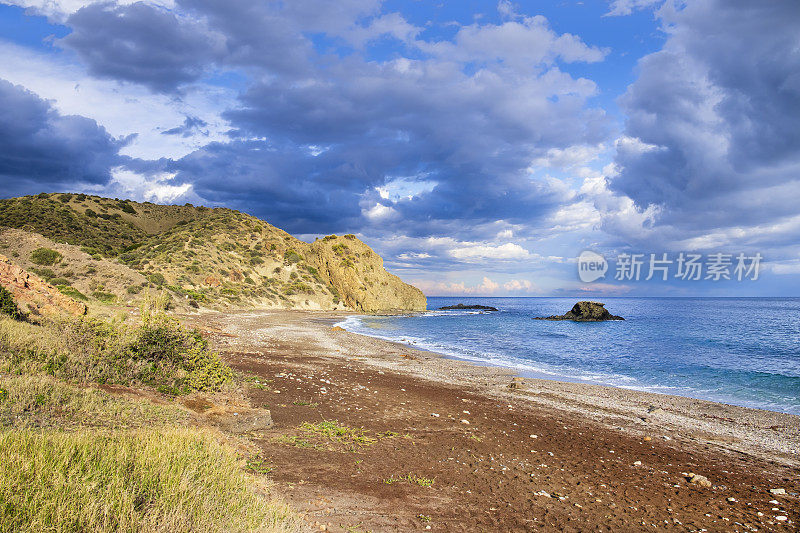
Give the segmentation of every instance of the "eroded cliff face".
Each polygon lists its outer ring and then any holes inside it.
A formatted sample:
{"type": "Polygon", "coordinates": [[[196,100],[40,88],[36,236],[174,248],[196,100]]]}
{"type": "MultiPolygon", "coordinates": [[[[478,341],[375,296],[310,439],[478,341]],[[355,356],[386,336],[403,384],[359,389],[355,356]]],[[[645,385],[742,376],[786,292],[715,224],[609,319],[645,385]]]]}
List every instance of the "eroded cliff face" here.
{"type": "Polygon", "coordinates": [[[383,259],[368,246],[353,236],[349,235],[344,237],[329,236],[309,244],[309,262],[314,264],[321,278],[338,292],[341,299],[351,309],[362,312],[403,311],[424,311],[427,305],[426,298],[420,290],[404,282],[384,269],[383,259]]]}
{"type": "Polygon", "coordinates": [[[11,262],[7,257],[0,255],[0,285],[10,292],[20,310],[33,320],[41,316],[55,316],[63,314],[78,316],[85,314],[87,310],[86,305],[60,293],[57,288],[49,284],[37,276],[28,272],[11,262]]]}

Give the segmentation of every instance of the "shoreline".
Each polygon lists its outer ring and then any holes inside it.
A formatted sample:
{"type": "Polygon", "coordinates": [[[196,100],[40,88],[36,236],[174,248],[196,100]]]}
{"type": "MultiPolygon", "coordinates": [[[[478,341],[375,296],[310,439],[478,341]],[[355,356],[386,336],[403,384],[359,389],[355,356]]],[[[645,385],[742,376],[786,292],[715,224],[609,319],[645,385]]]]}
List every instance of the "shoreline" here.
{"type": "Polygon", "coordinates": [[[270,310],[190,315],[184,318],[206,331],[216,350],[238,371],[269,378],[269,386],[246,391],[252,403],[269,407],[276,425],[257,442],[275,465],[274,480],[283,488],[285,497],[312,520],[334,515],[333,526],[360,523],[372,531],[425,529],[425,522],[416,515],[433,516],[433,523],[466,530],[527,529],[537,522],[550,530],[579,530],[604,524],[617,530],[642,529],[641,521],[655,524],[674,519],[696,527],[681,530],[753,530],[732,524],[754,524],[758,529],[795,531],[800,514],[800,499],[794,487],[800,486],[800,416],[675,396],[596,385],[517,377],[510,369],[477,365],[401,344],[331,328],[352,312],[270,310]],[[289,442],[305,442],[304,422],[330,420],[375,432],[405,434],[408,440],[374,444],[375,450],[358,451],[359,462],[336,451],[285,445],[289,442]],[[422,493],[406,486],[387,485],[385,480],[413,469],[437,482],[422,493]],[[780,512],[789,516],[787,523],[773,521],[771,488],[785,488],[787,495],[780,498],[780,512]],[[687,482],[683,474],[696,471],[710,479],[714,487],[703,490],[687,482]],[[498,456],[507,458],[503,470],[481,468],[498,456]],[[536,497],[535,490],[550,495],[568,490],[570,500],[536,497]],[[742,509],[725,501],[725,497],[748,503],[742,509]],[[498,507],[497,499],[507,501],[508,509],[498,507]],[[404,516],[398,523],[387,516],[404,516]],[[664,506],[644,512],[649,505],[664,506]],[[550,466],[557,458],[560,470],[550,466]]]}
{"type": "MultiPolygon", "coordinates": [[[[638,386],[628,386],[551,372],[536,370],[528,370],[486,360],[473,359],[456,353],[449,353],[415,343],[407,343],[386,337],[348,329],[341,325],[351,318],[357,319],[368,315],[348,314],[341,320],[331,318],[331,325],[343,327],[350,333],[400,345],[408,348],[433,354],[437,356],[463,362],[477,366],[506,369],[525,379],[552,381],[582,385],[592,385],[672,397],[709,402],[732,407],[736,407],[800,417],[800,413],[793,413],[751,405],[745,405],[719,400],[652,390],[652,386],[644,385],[638,386]]],[[[623,378],[634,379],[627,376],[622,376],[623,378]]]]}

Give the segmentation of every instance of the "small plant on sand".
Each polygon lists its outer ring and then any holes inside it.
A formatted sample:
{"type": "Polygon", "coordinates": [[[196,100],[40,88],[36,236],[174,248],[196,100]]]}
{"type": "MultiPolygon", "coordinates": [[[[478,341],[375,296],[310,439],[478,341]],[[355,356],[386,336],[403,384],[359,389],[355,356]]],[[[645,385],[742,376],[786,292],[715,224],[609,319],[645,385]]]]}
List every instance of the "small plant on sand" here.
{"type": "Polygon", "coordinates": [[[316,408],[318,407],[318,403],[314,402],[308,402],[300,400],[296,400],[292,402],[292,404],[298,406],[306,406],[312,408],[316,408]]]}
{"type": "Polygon", "coordinates": [[[59,262],[63,256],[57,251],[47,248],[41,248],[34,250],[31,254],[30,259],[33,263],[44,266],[51,266],[59,262]]]}
{"type": "Polygon", "coordinates": [[[263,474],[263,475],[271,473],[274,469],[274,466],[268,462],[260,453],[258,453],[246,459],[246,468],[250,471],[259,474],[263,474]]]}
{"type": "Polygon", "coordinates": [[[400,482],[405,482],[418,485],[427,488],[431,487],[434,483],[434,479],[416,475],[411,473],[410,473],[396,477],[393,475],[389,478],[382,480],[386,484],[392,484],[400,482]]]}
{"type": "Polygon", "coordinates": [[[341,425],[336,421],[323,421],[318,423],[311,423],[305,422],[299,428],[308,435],[313,435],[329,441],[344,444],[352,448],[357,447],[366,447],[371,445],[378,440],[366,435],[366,431],[362,428],[354,428],[341,425]]]}

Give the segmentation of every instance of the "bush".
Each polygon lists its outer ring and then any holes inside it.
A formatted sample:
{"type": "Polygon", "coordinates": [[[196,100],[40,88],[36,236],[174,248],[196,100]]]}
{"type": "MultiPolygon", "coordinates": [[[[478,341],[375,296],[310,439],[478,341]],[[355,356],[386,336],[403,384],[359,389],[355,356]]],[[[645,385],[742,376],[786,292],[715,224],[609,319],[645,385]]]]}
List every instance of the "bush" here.
{"type": "Polygon", "coordinates": [[[284,259],[287,264],[293,264],[297,263],[303,259],[303,257],[291,248],[286,250],[284,254],[284,259]]]}
{"type": "Polygon", "coordinates": [[[63,294],[72,298],[85,301],[88,301],[88,297],[82,293],[77,289],[71,286],[67,285],[57,285],[58,290],[63,294]]]}
{"type": "Polygon", "coordinates": [[[85,215],[88,217],[93,218],[97,218],[97,213],[93,210],[89,208],[88,207],[85,211],[85,215]]]}
{"type": "Polygon", "coordinates": [[[30,259],[33,263],[44,266],[51,266],[59,262],[63,256],[57,251],[47,248],[41,248],[34,250],[31,254],[30,259]]]}
{"type": "Polygon", "coordinates": [[[116,299],[116,295],[106,292],[100,291],[96,291],[91,294],[94,298],[104,303],[113,303],[116,299]]]}
{"type": "Polygon", "coordinates": [[[129,294],[137,294],[142,291],[142,287],[139,285],[131,285],[127,287],[126,292],[129,294]]]}
{"type": "Polygon", "coordinates": [[[148,281],[158,286],[165,285],[166,281],[165,277],[160,273],[153,273],[147,276],[148,281]]]}
{"type": "Polygon", "coordinates": [[[36,274],[45,280],[48,281],[56,276],[55,272],[51,269],[47,268],[34,268],[36,267],[30,269],[30,271],[36,274]]]}
{"type": "MultiPolygon", "coordinates": [[[[39,325],[24,324],[0,318],[0,374],[48,374],[61,379],[76,382],[116,383],[126,385],[146,385],[175,394],[195,390],[212,391],[219,390],[232,381],[232,370],[211,351],[198,332],[184,328],[179,321],[149,307],[143,310],[141,324],[133,325],[86,317],[64,319],[39,325]]],[[[154,302],[147,302],[148,306],[155,307],[154,302]]]]}
{"type": "Polygon", "coordinates": [[[4,287],[0,284],[0,313],[7,315],[16,320],[24,320],[25,316],[18,308],[12,294],[4,287]]]}
{"type": "Polygon", "coordinates": [[[57,277],[49,280],[48,280],[50,284],[58,286],[59,285],[70,285],[70,281],[68,279],[61,277],[57,277]]]}

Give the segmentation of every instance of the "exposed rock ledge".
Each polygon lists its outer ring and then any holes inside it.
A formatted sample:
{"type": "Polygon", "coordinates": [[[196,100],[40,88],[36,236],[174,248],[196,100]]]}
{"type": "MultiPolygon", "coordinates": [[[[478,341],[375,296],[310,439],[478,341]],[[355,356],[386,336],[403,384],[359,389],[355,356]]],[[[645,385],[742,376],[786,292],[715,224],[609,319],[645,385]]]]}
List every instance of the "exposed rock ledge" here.
{"type": "Polygon", "coordinates": [[[570,311],[563,315],[557,315],[546,317],[536,317],[535,320],[561,320],[584,321],[596,321],[619,320],[624,320],[623,317],[610,314],[604,307],[603,303],[587,301],[582,301],[576,303],[570,311]]]}
{"type": "Polygon", "coordinates": [[[33,319],[40,315],[51,316],[66,313],[76,316],[84,315],[87,311],[86,305],[71,298],[59,292],[57,288],[49,284],[37,276],[28,272],[11,262],[7,257],[0,255],[0,284],[10,292],[21,311],[33,319]]]}

